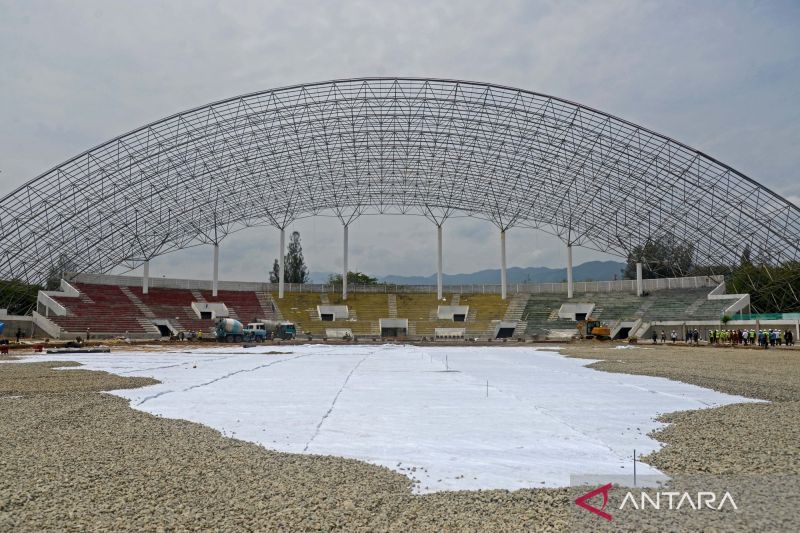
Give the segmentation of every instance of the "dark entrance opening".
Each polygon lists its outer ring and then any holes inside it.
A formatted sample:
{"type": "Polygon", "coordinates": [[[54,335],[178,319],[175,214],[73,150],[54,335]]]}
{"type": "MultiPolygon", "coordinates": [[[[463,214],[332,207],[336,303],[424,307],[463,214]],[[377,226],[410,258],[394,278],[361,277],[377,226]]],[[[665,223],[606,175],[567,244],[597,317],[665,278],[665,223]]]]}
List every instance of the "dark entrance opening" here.
{"type": "Polygon", "coordinates": [[[201,311],[200,314],[200,318],[203,319],[212,319],[212,312],[208,311],[201,311]]]}
{"type": "Polygon", "coordinates": [[[576,313],[575,316],[576,321],[581,321],[586,320],[587,313],[576,313]]]}
{"type": "Polygon", "coordinates": [[[629,337],[630,331],[631,328],[627,327],[622,327],[614,338],[617,339],[626,339],[629,337]]]}
{"type": "Polygon", "coordinates": [[[168,337],[172,335],[172,332],[168,326],[161,324],[155,324],[158,329],[162,337],[168,337]]]}
{"type": "Polygon", "coordinates": [[[321,317],[321,321],[333,321],[334,319],[334,315],[331,313],[323,313],[319,316],[321,317]]]}
{"type": "Polygon", "coordinates": [[[465,322],[466,315],[464,314],[454,314],[453,317],[453,321],[456,322],[465,322]]]}
{"type": "Polygon", "coordinates": [[[407,328],[399,328],[385,327],[381,329],[381,337],[402,337],[406,336],[407,332],[407,328]]]}
{"type": "Polygon", "coordinates": [[[515,330],[515,328],[511,327],[502,327],[497,330],[496,338],[500,339],[501,338],[510,338],[512,337],[515,330]]]}

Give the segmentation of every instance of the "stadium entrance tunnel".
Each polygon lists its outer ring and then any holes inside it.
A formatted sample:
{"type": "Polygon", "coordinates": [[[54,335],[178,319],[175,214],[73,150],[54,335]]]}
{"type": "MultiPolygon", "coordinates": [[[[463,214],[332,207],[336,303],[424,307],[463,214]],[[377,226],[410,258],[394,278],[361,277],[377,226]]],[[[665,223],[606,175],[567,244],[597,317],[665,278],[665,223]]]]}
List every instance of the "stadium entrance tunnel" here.
{"type": "Polygon", "coordinates": [[[616,335],[615,335],[613,340],[623,340],[628,338],[630,334],[631,327],[621,327],[616,335]]]}
{"type": "MultiPolygon", "coordinates": [[[[57,165],[0,199],[0,307],[14,312],[35,310],[35,303],[18,284],[47,286],[57,272],[124,273],[141,267],[143,294],[148,294],[149,260],[174,251],[202,245],[213,248],[213,297],[217,294],[220,242],[236,231],[259,226],[273,227],[281,234],[279,258],[285,258],[285,230],[300,219],[325,215],[343,226],[343,268],[347,271],[348,227],[364,215],[420,215],[431,221],[438,234],[438,250],[430,250],[431,264],[437,263],[437,297],[442,299],[442,228],[450,218],[467,215],[495,225],[500,242],[499,267],[502,300],[507,298],[506,231],[519,228],[541,231],[558,237],[566,246],[568,297],[573,297],[572,245],[627,258],[662,240],[684,244],[693,266],[713,270],[740,265],[744,256],[754,265],[785,266],[800,262],[800,210],[796,205],[726,164],[680,142],[613,115],[554,96],[490,83],[428,78],[372,77],[311,83],[253,92],[183,111],[120,135],[57,165]]],[[[284,297],[284,277],[279,277],[279,299],[284,297]]],[[[691,275],[680,269],[669,276],[691,275]]],[[[656,258],[640,257],[645,266],[656,258]]]]}
{"type": "Polygon", "coordinates": [[[380,319],[379,324],[381,333],[381,337],[388,338],[408,337],[408,319],[380,319]]]}
{"type": "Polygon", "coordinates": [[[496,339],[504,339],[513,337],[517,326],[518,325],[514,322],[501,321],[498,325],[496,329],[495,336],[496,339]]]}

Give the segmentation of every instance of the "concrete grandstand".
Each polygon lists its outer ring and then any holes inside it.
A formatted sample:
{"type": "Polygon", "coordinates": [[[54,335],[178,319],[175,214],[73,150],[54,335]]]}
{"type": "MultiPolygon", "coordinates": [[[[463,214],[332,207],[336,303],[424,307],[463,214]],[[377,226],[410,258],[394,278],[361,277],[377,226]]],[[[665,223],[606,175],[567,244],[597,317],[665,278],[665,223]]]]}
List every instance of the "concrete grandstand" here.
{"type": "MultiPolygon", "coordinates": [[[[446,286],[442,300],[438,299],[435,286],[406,286],[384,285],[353,287],[347,300],[327,285],[289,286],[284,298],[279,300],[276,285],[247,282],[222,282],[215,296],[208,281],[160,278],[144,294],[140,277],[71,273],[58,291],[40,291],[34,322],[41,332],[52,337],[69,339],[78,336],[153,339],[190,332],[212,334],[216,318],[229,317],[245,321],[285,319],[296,323],[301,338],[317,339],[352,337],[368,340],[396,339],[417,340],[489,340],[504,338],[527,340],[564,339],[577,335],[576,324],[588,315],[602,321],[611,329],[613,338],[645,337],[654,329],[678,329],[683,336],[687,328],[705,331],[719,328],[723,315],[734,319],[748,311],[749,295],[725,294],[721,277],[691,277],[642,281],[646,291],[639,297],[630,281],[578,283],[572,299],[568,297],[565,284],[512,284],[510,298],[503,300],[498,285],[446,286]]],[[[778,320],[775,324],[797,327],[797,320],[778,320]]]]}

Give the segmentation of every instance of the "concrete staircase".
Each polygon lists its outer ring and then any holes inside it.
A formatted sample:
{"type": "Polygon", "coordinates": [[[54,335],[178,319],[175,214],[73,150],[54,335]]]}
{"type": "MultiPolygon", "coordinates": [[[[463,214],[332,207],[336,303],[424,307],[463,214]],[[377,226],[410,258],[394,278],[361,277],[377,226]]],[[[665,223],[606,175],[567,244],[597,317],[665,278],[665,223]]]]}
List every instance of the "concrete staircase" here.
{"type": "Polygon", "coordinates": [[[686,312],[687,316],[694,316],[697,312],[700,307],[708,301],[708,297],[704,295],[704,296],[699,298],[687,307],[686,312]]]}
{"type": "Polygon", "coordinates": [[[204,297],[200,291],[195,289],[190,291],[192,295],[195,299],[198,302],[203,303],[207,303],[207,301],[204,297]]]}
{"type": "Polygon", "coordinates": [[[644,317],[648,310],[653,306],[655,302],[652,298],[648,300],[646,300],[634,314],[636,318],[640,318],[644,317]]]}
{"type": "MultiPolygon", "coordinates": [[[[307,309],[307,312],[310,322],[322,322],[318,312],[317,308],[313,307],[307,309]]],[[[327,294],[322,293],[324,294],[320,294],[320,303],[324,305],[327,299],[328,301],[327,294]]]]}
{"type": "Polygon", "coordinates": [[[153,334],[160,337],[161,333],[160,330],[149,320],[145,318],[136,318],[137,321],[143,329],[145,329],[147,333],[153,334]]]}
{"type": "Polygon", "coordinates": [[[529,294],[517,294],[512,299],[507,308],[503,317],[503,321],[513,321],[517,322],[521,319],[529,298],[529,294]]]}
{"type": "Polygon", "coordinates": [[[494,339],[497,327],[499,320],[492,320],[487,326],[483,332],[482,336],[489,339],[494,339]]]}
{"type": "Polygon", "coordinates": [[[146,317],[151,319],[156,318],[156,315],[151,311],[149,307],[140,300],[136,295],[131,292],[129,288],[125,286],[121,286],[120,289],[139,311],[146,317]]]}
{"type": "Polygon", "coordinates": [[[78,296],[81,302],[89,304],[93,304],[95,303],[93,299],[83,292],[79,291],[79,296],[78,296]]]}
{"type": "Polygon", "coordinates": [[[515,326],[514,335],[520,337],[524,336],[527,326],[527,321],[523,319],[523,315],[530,297],[528,294],[517,294],[511,300],[503,318],[504,321],[514,322],[515,326]]]}
{"type": "Polygon", "coordinates": [[[388,318],[397,318],[397,299],[396,294],[388,294],[388,318]]]}
{"type": "Polygon", "coordinates": [[[283,320],[283,317],[278,307],[273,300],[271,294],[264,292],[256,292],[256,297],[265,315],[265,318],[273,317],[277,320],[283,320]]]}

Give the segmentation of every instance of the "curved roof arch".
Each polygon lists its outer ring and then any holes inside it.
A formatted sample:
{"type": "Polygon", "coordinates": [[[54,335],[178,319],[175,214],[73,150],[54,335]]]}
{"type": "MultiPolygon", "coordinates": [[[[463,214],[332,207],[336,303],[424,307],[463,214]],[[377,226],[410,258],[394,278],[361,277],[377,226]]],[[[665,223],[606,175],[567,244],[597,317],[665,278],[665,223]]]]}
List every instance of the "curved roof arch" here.
{"type": "Polygon", "coordinates": [[[754,257],[777,263],[800,259],[800,210],[792,203],[727,165],[684,144],[617,117],[561,98],[505,86],[457,80],[410,78],[360,78],[297,85],[238,96],[181,112],[141,127],[96,146],[43,173],[0,200],[0,278],[42,282],[53,265],[66,262],[78,271],[104,272],[181,248],[216,241],[239,229],[259,225],[283,227],[298,218],[329,214],[348,222],[361,215],[381,213],[418,214],[440,221],[451,216],[470,216],[489,220],[501,228],[530,227],[556,235],[565,241],[622,256],[649,239],[669,232],[694,245],[698,265],[736,264],[746,246],[754,257]]]}

